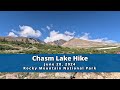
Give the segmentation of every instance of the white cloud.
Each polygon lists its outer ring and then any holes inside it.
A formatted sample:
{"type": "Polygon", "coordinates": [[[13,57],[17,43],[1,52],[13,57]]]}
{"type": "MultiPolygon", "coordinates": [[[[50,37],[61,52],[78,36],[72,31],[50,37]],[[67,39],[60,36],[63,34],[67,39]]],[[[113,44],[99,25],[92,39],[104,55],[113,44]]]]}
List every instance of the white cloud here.
{"type": "Polygon", "coordinates": [[[111,40],[107,40],[104,42],[109,43],[117,43],[117,41],[111,40]]]}
{"type": "Polygon", "coordinates": [[[38,30],[34,30],[32,27],[28,26],[19,26],[20,30],[21,31],[12,30],[14,29],[10,30],[13,31],[8,34],[15,36],[14,33],[15,33],[22,37],[31,37],[36,38],[40,37],[42,33],[38,30]]]}
{"type": "Polygon", "coordinates": [[[90,39],[91,35],[90,37],[89,33],[83,33],[85,34],[80,37],[79,38],[83,40],[94,41],[95,42],[99,42],[112,43],[116,43],[116,41],[112,40],[107,39],[109,38],[100,38],[94,39],[90,39]]]}
{"type": "Polygon", "coordinates": [[[19,33],[20,36],[25,37],[36,37],[36,38],[41,36],[41,32],[38,30],[34,30],[32,27],[28,26],[19,26],[21,31],[19,33]]]}
{"type": "Polygon", "coordinates": [[[46,27],[49,31],[51,29],[50,26],[46,26],[46,27]]]}
{"type": "Polygon", "coordinates": [[[90,40],[96,42],[101,42],[106,41],[106,38],[100,38],[96,39],[90,40]]]}
{"type": "Polygon", "coordinates": [[[83,33],[85,34],[81,36],[80,39],[87,40],[89,40],[90,36],[89,37],[89,33],[83,33]]]}
{"type": "Polygon", "coordinates": [[[74,36],[75,34],[75,32],[73,32],[65,31],[66,36],[67,35],[74,36]]]}
{"type": "Polygon", "coordinates": [[[108,38],[100,38],[96,39],[90,40],[96,42],[100,42],[111,43],[115,43],[117,42],[113,40],[109,40],[108,38]]]}
{"type": "Polygon", "coordinates": [[[67,41],[73,38],[74,36],[67,35],[65,34],[59,33],[59,31],[56,31],[54,30],[50,32],[50,36],[45,39],[44,38],[44,42],[47,42],[45,43],[50,42],[51,42],[62,39],[67,41]]]}
{"type": "Polygon", "coordinates": [[[19,32],[15,30],[13,29],[12,28],[11,32],[16,33],[17,33],[19,32]]]}
{"type": "MultiPolygon", "coordinates": [[[[41,36],[43,34],[38,30],[34,30],[32,27],[28,26],[19,26],[20,30],[18,31],[12,29],[11,32],[9,32],[8,36],[15,37],[21,36],[22,37],[30,37],[37,38],[41,36]]],[[[50,36],[49,36],[44,39],[44,42],[48,43],[46,42],[51,42],[62,39],[68,41],[73,38],[75,38],[74,35],[75,37],[75,32],[73,32],[65,31],[64,33],[60,33],[59,31],[52,30],[54,31],[50,31],[51,27],[50,26],[46,26],[46,27],[50,32],[50,36]]],[[[84,33],[83,35],[78,37],[80,39],[91,41],[98,42],[114,43],[117,42],[113,40],[109,40],[108,38],[103,38],[91,39],[91,37],[89,33],[84,33]]],[[[42,27],[41,30],[45,31],[44,27],[43,29],[42,27]]]]}
{"type": "Polygon", "coordinates": [[[11,32],[9,32],[8,36],[13,37],[18,37],[15,33],[11,32]]]}
{"type": "MultiPolygon", "coordinates": [[[[76,38],[74,36],[75,32],[72,33],[68,31],[65,31],[63,35],[63,33],[59,33],[59,31],[56,31],[54,30],[50,32],[50,36],[48,38],[47,36],[45,40],[44,38],[44,42],[47,42],[45,43],[50,42],[51,42],[62,39],[68,41],[73,38],[76,38]]],[[[79,39],[91,41],[96,42],[101,42],[110,43],[114,43],[117,41],[111,40],[110,40],[107,38],[103,38],[91,39],[90,33],[84,33],[83,35],[79,37],[79,39]]]]}

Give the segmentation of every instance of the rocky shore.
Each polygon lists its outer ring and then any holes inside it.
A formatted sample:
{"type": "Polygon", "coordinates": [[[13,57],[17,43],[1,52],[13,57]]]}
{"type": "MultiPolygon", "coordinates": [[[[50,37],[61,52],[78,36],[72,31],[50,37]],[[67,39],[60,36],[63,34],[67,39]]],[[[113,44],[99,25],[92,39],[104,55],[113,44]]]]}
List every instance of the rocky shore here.
{"type": "Polygon", "coordinates": [[[120,73],[75,73],[77,74],[71,73],[60,73],[56,72],[58,73],[0,73],[0,79],[71,79],[71,78],[74,74],[74,78],[72,79],[120,79],[120,73]]]}

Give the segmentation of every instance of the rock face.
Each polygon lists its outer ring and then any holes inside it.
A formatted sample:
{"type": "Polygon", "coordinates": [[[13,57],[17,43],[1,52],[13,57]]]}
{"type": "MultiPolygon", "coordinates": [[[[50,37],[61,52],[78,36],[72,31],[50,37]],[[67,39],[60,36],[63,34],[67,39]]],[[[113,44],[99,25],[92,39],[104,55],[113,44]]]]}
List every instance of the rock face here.
{"type": "Polygon", "coordinates": [[[113,72],[115,73],[78,73],[75,75],[75,79],[120,79],[120,73],[117,73],[113,72]]]}
{"type": "Polygon", "coordinates": [[[35,43],[39,43],[43,44],[45,43],[41,41],[33,38],[20,37],[0,37],[0,41],[8,41],[21,42],[34,44],[35,43]]]}
{"type": "Polygon", "coordinates": [[[55,73],[55,77],[58,78],[63,78],[70,79],[71,75],[70,73],[55,73]]]}
{"type": "Polygon", "coordinates": [[[39,77],[42,78],[46,78],[48,76],[44,73],[39,73],[39,77]]]}
{"type": "Polygon", "coordinates": [[[55,45],[60,46],[66,42],[65,40],[61,39],[59,40],[57,40],[53,42],[48,42],[48,44],[53,45],[55,45]]]}
{"type": "Polygon", "coordinates": [[[65,47],[76,48],[84,48],[95,47],[99,47],[107,45],[105,43],[97,42],[89,41],[75,38],[72,39],[66,42],[61,46],[65,47]]]}
{"type": "Polygon", "coordinates": [[[4,75],[6,76],[6,79],[18,79],[17,74],[13,73],[14,74],[8,74],[4,75]]]}
{"type": "Polygon", "coordinates": [[[60,46],[66,42],[66,41],[61,39],[53,42],[55,43],[55,44],[59,46],[60,46]]]}
{"type": "MultiPolygon", "coordinates": [[[[35,73],[8,73],[4,74],[0,73],[0,79],[71,79],[71,75],[72,76],[75,74],[73,73],[64,73],[66,72],[62,73],[58,72],[54,73],[39,73],[33,72],[35,73]]],[[[120,79],[120,73],[101,73],[103,72],[99,73],[95,73],[91,72],[92,73],[78,73],[73,77],[76,77],[72,79],[120,79]]]]}

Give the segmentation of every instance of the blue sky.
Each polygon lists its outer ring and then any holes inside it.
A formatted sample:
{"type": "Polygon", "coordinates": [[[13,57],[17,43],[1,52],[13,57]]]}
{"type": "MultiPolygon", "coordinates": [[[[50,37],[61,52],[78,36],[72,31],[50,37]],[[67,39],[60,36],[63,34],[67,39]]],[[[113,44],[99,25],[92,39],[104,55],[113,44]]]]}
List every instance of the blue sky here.
{"type": "Polygon", "coordinates": [[[120,32],[120,11],[0,11],[0,36],[7,36],[8,34],[11,35],[10,33],[11,31],[13,36],[13,33],[18,36],[24,36],[26,37],[32,34],[26,35],[25,30],[31,29],[32,28],[35,32],[35,35],[32,35],[33,37],[35,36],[40,39],[43,40],[45,40],[48,36],[48,40],[55,40],[55,38],[60,38],[64,37],[65,38],[69,38],[65,40],[67,40],[74,36],[75,37],[88,39],[88,37],[90,37],[89,39],[93,40],[104,39],[102,38],[107,38],[107,40],[111,40],[115,41],[120,42],[119,36],[120,32]],[[71,33],[66,33],[69,35],[67,36],[65,36],[65,31],[70,32],[71,33]],[[68,34],[72,33],[75,32],[74,35],[70,35],[68,34]],[[51,36],[50,35],[51,32],[51,35],[56,35],[55,37],[51,36]],[[24,26],[28,26],[28,27],[22,27],[24,26]],[[38,30],[37,33],[36,30],[37,30],[38,30]],[[39,30],[41,32],[38,32],[39,30]],[[23,30],[24,32],[21,31],[23,30]],[[31,28],[27,28],[29,27],[31,28]],[[58,31],[60,32],[57,32],[58,31]],[[38,33],[40,34],[37,34],[38,33]]]}

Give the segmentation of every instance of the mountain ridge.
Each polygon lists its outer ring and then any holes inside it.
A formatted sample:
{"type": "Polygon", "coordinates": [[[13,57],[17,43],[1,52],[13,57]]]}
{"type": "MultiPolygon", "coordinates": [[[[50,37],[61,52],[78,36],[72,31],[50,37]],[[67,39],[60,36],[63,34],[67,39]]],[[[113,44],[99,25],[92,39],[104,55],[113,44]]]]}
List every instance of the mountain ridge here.
{"type": "Polygon", "coordinates": [[[97,42],[85,40],[77,38],[73,38],[68,41],[66,41],[62,39],[51,42],[46,43],[43,41],[39,39],[35,38],[21,37],[12,37],[9,36],[5,37],[0,37],[0,41],[6,41],[21,42],[34,44],[36,43],[40,44],[38,43],[43,44],[45,44],[59,46],[73,48],[88,48],[95,47],[110,46],[120,46],[120,44],[118,43],[113,43],[115,44],[111,43],[97,42]]]}
{"type": "Polygon", "coordinates": [[[60,46],[66,42],[68,42],[62,39],[59,40],[57,40],[52,42],[48,42],[47,44],[60,46]]]}
{"type": "Polygon", "coordinates": [[[33,44],[38,43],[44,44],[46,43],[38,39],[33,38],[21,37],[12,37],[8,36],[6,37],[0,37],[0,41],[9,41],[18,42],[29,43],[33,44]]]}
{"type": "MultiPolygon", "coordinates": [[[[72,39],[71,39],[62,45],[64,47],[77,48],[87,48],[96,47],[100,47],[109,45],[112,46],[116,46],[117,44],[110,43],[98,42],[91,41],[79,39],[80,38],[74,38],[72,39]]],[[[119,44],[118,43],[118,45],[119,45],[119,44]]]]}

